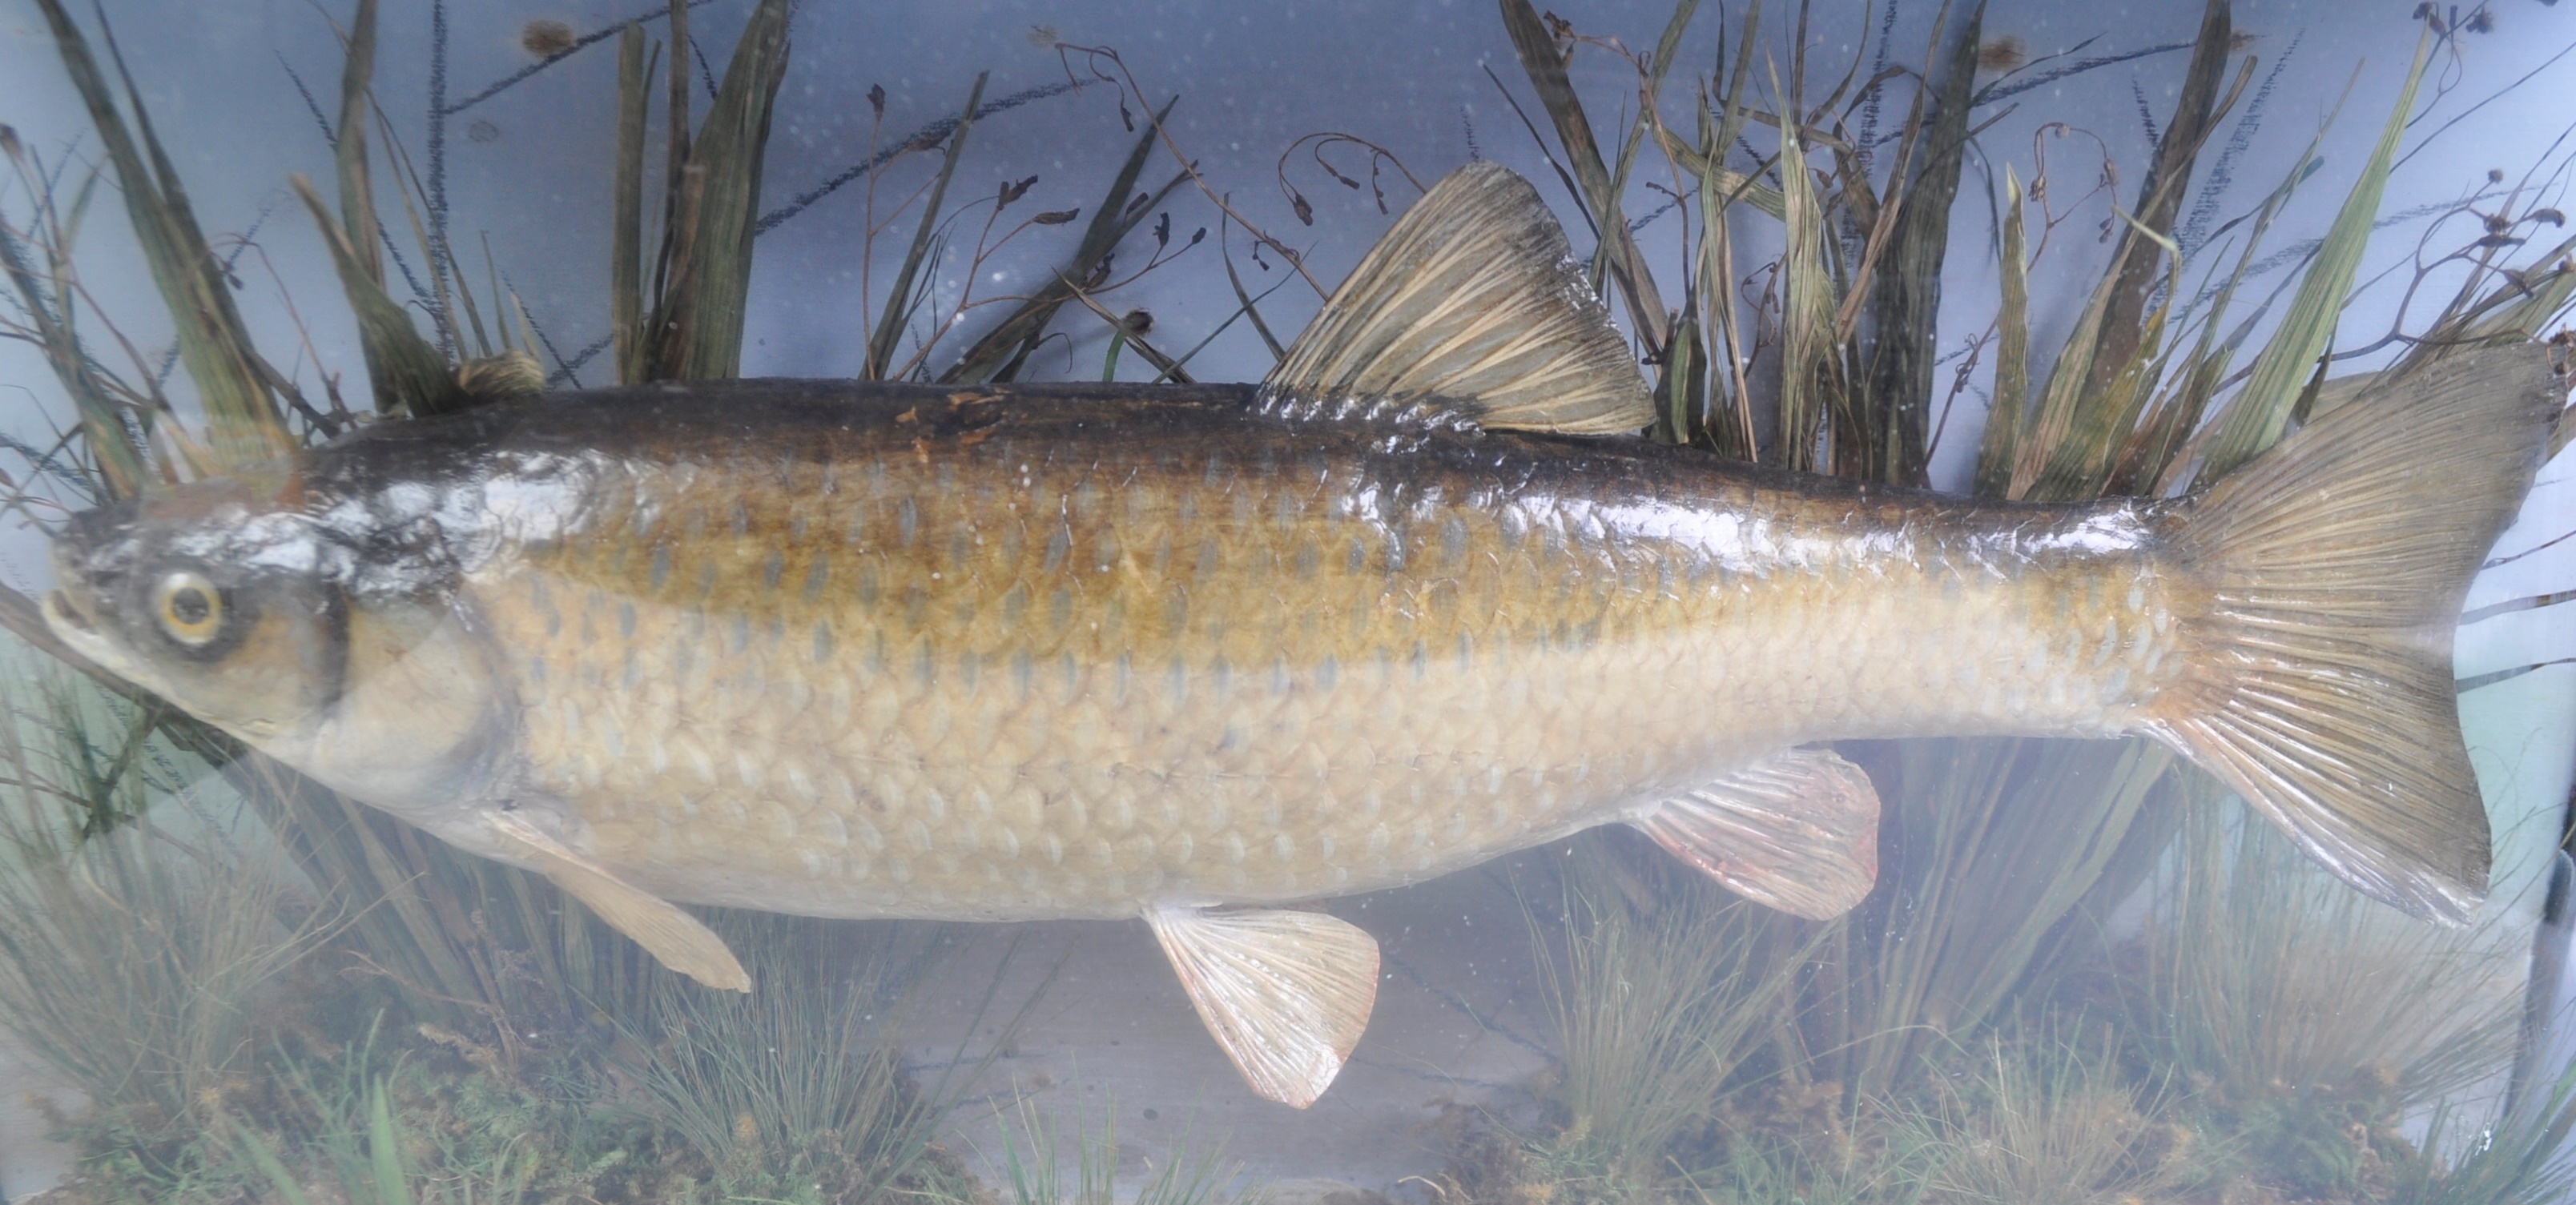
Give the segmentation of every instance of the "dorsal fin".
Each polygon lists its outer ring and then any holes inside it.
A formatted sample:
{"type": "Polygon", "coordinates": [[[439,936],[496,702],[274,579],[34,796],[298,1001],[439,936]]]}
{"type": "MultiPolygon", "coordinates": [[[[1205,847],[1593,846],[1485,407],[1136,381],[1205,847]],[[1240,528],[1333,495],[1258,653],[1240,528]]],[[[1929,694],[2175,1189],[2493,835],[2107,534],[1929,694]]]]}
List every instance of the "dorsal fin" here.
{"type": "Polygon", "coordinates": [[[1395,224],[1337,290],[1264,383],[1275,390],[1311,396],[1444,397],[1467,403],[1478,424],[1488,428],[1588,434],[1632,433],[1653,421],[1653,402],[1632,356],[1571,255],[1565,235],[1534,189],[1517,174],[1489,162],[1468,163],[1441,180],[1395,224]]]}

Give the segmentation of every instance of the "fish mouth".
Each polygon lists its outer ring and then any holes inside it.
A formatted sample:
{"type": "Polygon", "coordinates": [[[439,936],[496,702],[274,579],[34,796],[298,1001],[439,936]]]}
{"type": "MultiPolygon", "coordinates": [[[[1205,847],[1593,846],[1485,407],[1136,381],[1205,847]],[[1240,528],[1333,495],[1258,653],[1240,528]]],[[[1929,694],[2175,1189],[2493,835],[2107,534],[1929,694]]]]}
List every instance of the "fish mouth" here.
{"type": "Polygon", "coordinates": [[[76,591],[56,588],[45,595],[40,604],[42,616],[55,637],[74,652],[104,668],[116,665],[119,659],[114,654],[114,643],[103,629],[95,612],[83,604],[76,591]]]}
{"type": "Polygon", "coordinates": [[[69,591],[57,589],[47,593],[41,601],[44,618],[60,633],[95,639],[102,635],[92,614],[76,602],[69,591]]]}
{"type": "Polygon", "coordinates": [[[98,640],[103,638],[98,613],[97,585],[84,555],[69,541],[58,537],[49,550],[49,557],[57,585],[42,598],[41,610],[49,626],[66,639],[98,640]]]}
{"type": "Polygon", "coordinates": [[[60,642],[103,668],[117,664],[114,639],[109,635],[107,618],[101,614],[105,603],[83,559],[58,539],[51,551],[57,586],[44,595],[38,607],[47,626],[60,642]]]}

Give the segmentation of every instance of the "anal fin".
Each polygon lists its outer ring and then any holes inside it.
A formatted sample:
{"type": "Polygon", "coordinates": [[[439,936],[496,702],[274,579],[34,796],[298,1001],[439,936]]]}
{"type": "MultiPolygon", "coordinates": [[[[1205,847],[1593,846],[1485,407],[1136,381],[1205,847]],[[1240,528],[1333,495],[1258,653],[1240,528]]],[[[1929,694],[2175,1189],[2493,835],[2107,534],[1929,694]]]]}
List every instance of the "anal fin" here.
{"type": "Polygon", "coordinates": [[[1671,799],[1629,822],[1666,849],[1746,898],[1805,918],[1830,919],[1854,907],[1872,889],[1877,869],[1877,830],[1882,804],[1861,768],[1827,749],[1792,749],[1671,799]]]}
{"type": "Polygon", "coordinates": [[[1299,1108],[1308,1107],[1329,1086],[1360,1039],[1372,1010],[1379,971],[1379,950],[1373,938],[1355,926],[1324,913],[1281,910],[1213,910],[1167,905],[1149,909],[1145,916],[1205,1025],[1259,1095],[1299,1108]]]}
{"type": "Polygon", "coordinates": [[[593,861],[578,854],[519,814],[493,811],[489,816],[494,830],[526,857],[555,885],[583,903],[608,924],[636,942],[668,968],[713,988],[749,992],[749,975],[721,938],[695,917],[671,903],[627,883],[593,861]]]}

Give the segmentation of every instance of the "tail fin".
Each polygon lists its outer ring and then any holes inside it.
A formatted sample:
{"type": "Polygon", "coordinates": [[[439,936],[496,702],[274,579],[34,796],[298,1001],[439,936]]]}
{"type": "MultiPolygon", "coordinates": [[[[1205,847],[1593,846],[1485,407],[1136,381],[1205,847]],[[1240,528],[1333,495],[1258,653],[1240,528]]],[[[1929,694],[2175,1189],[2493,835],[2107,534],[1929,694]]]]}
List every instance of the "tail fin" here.
{"type": "Polygon", "coordinates": [[[2453,629],[2471,577],[2529,488],[2562,396],[2542,348],[2529,344],[2457,353],[2326,413],[2192,502],[2175,545],[2210,593],[2209,609],[2190,625],[2196,655],[2185,685],[2161,695],[2150,730],[2226,783],[2324,865],[2362,891],[2418,916],[2465,924],[2484,897],[2490,857],[2488,824],[2458,723],[2451,654],[2453,629]]]}

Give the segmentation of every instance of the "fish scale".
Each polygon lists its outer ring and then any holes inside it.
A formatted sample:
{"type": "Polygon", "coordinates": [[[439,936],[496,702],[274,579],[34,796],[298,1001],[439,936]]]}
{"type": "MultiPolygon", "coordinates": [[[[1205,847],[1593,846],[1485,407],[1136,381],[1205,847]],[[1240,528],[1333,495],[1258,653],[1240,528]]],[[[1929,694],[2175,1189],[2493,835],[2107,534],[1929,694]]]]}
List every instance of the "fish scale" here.
{"type": "MultiPolygon", "coordinates": [[[[1008,390],[968,395],[886,389],[822,415],[765,415],[695,431],[675,416],[615,422],[647,400],[597,397],[594,426],[654,431],[648,440],[588,439],[589,468],[556,482],[557,536],[471,568],[465,587],[493,639],[546,669],[511,681],[526,718],[521,750],[537,779],[578,805],[602,859],[671,898],[852,916],[1125,916],[1166,897],[1276,902],[1415,881],[1644,806],[1776,748],[1812,739],[1959,730],[1964,709],[1987,731],[2117,732],[2155,687],[2156,640],[2117,637],[2122,619],[2171,612],[2170,587],[2149,570],[2153,509],[2120,502],[2088,513],[1882,500],[1870,492],[1763,489],[1689,454],[1581,448],[1506,433],[1265,421],[1249,388],[1138,420],[1131,407],[1008,390]],[[660,755],[614,758],[572,703],[630,671],[652,684],[616,710],[617,744],[660,755]],[[966,436],[923,437],[901,418],[928,405],[998,414],[966,436]],[[553,607],[582,598],[576,623],[553,607]]],[[[520,477],[505,441],[481,473],[520,477]]]]}

